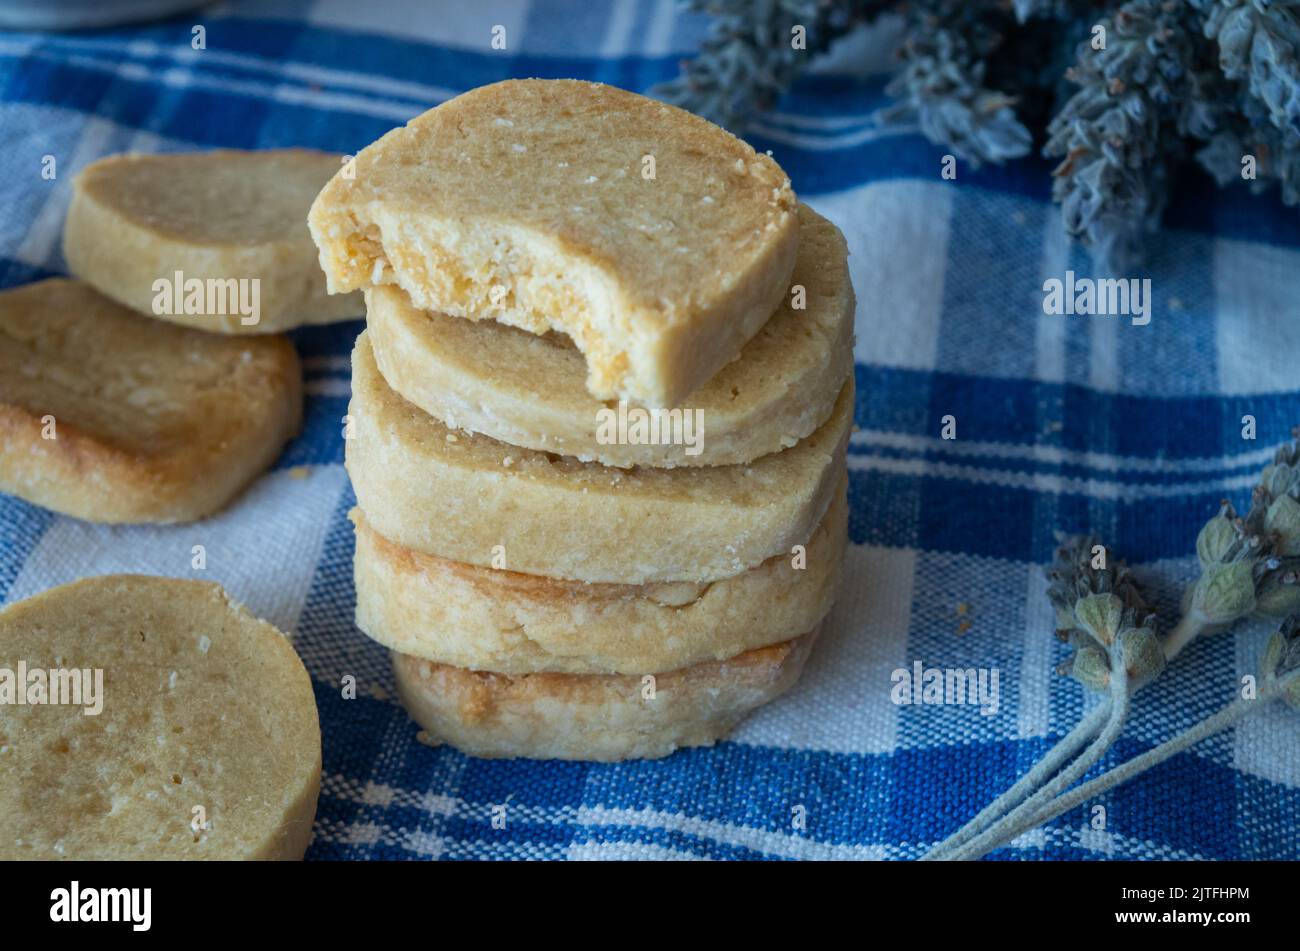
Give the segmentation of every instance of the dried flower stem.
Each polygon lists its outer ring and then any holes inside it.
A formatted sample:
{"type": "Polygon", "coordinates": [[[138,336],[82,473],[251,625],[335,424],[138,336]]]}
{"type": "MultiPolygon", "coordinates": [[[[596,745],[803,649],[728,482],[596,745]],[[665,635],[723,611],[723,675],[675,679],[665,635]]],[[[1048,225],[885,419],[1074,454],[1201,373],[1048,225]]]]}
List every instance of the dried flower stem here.
{"type": "Polygon", "coordinates": [[[1176,626],[1172,629],[1162,645],[1167,662],[1171,662],[1197,637],[1207,628],[1208,624],[1196,611],[1190,611],[1182,616],[1176,626]]]}
{"type": "Polygon", "coordinates": [[[1290,684],[1300,682],[1300,669],[1265,685],[1254,699],[1239,699],[1171,739],[1063,795],[1059,796],[1044,810],[1016,828],[1008,830],[1004,841],[1010,841],[1027,830],[1052,820],[1112,788],[1123,783],[1207,738],[1223,731],[1243,719],[1268,706],[1270,702],[1279,699],[1290,684]]]}
{"type": "Polygon", "coordinates": [[[1031,792],[1045,782],[1103,728],[1110,711],[1109,703],[1103,702],[1084,718],[1064,737],[1025,775],[956,832],[941,842],[921,857],[921,861],[937,860],[968,842],[990,823],[1021,803],[1031,792]]]}
{"type": "MultiPolygon", "coordinates": [[[[1137,688],[1117,661],[1112,670],[1112,697],[1116,686],[1122,686],[1124,709],[1117,722],[1111,714],[1116,708],[1115,700],[1098,707],[1073,730],[1029,773],[955,834],[923,856],[923,860],[940,858],[969,859],[980,856],[967,854],[973,846],[960,850],[990,819],[1024,799],[1029,789],[1043,783],[1089,737],[1095,734],[1104,720],[1112,735],[1109,742],[1096,741],[1090,749],[1092,759],[1087,752],[1069,770],[1073,778],[1051,784],[1059,792],[1086,773],[1114,742],[1122,731],[1132,697],[1137,688]],[[959,848],[958,855],[948,855],[959,848]]],[[[982,854],[1048,821],[1050,817],[1041,814],[1026,816],[1029,804],[1009,813],[985,830],[984,838],[991,836],[999,829],[1003,830],[999,840],[982,854]],[[1023,817],[1019,822],[1014,821],[1017,814],[1023,817]]],[[[1209,625],[1198,613],[1193,611],[1183,616],[1162,645],[1168,663],[1175,657],[1209,625]]],[[[1041,802],[1049,799],[1049,795],[1041,790],[1035,798],[1041,802]]]]}
{"type": "Polygon", "coordinates": [[[967,861],[980,858],[1006,841],[1010,841],[1026,830],[1041,824],[1038,816],[1043,807],[1050,805],[1059,794],[1066,790],[1085,774],[1111,747],[1122,731],[1129,712],[1132,692],[1129,678],[1118,655],[1112,663],[1109,715],[1101,733],[1080,756],[1025,801],[965,846],[943,857],[949,861],[967,861]]]}

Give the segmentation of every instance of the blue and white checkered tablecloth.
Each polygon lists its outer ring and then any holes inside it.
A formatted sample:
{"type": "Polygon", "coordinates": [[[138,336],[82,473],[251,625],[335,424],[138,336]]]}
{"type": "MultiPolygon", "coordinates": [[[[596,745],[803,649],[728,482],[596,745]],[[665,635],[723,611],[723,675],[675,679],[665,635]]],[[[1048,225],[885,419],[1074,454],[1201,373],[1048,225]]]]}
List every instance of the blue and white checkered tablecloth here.
{"type": "MultiPolygon", "coordinates": [[[[942,153],[908,128],[880,128],[871,115],[884,101],[882,75],[865,68],[811,75],[749,131],[754,146],[772,150],[802,196],[847,233],[857,294],[857,425],[849,455],[852,511],[844,587],[829,629],[799,686],[716,747],[626,764],[482,761],[423,745],[395,698],[386,654],[354,628],[349,509],[355,502],[342,465],[341,420],[349,397],[349,353],[360,322],[294,333],[306,370],[306,428],[275,467],[225,513],[199,524],[165,528],[94,526],[0,496],[0,597],[9,602],[88,574],[127,571],[191,577],[190,546],[207,546],[207,572],[258,613],[290,632],[315,682],[324,738],[324,779],[311,858],[907,858],[952,829],[1021,773],[1094,701],[1052,670],[1065,651],[1053,638],[1043,570],[1058,531],[1092,530],[1154,579],[1169,624],[1180,585],[1194,572],[1194,534],[1224,496],[1244,505],[1255,474],[1300,416],[1300,215],[1242,191],[1219,192],[1195,174],[1183,180],[1150,264],[1155,297],[1151,323],[1043,315],[1042,281],[1089,265],[1063,238],[1042,160],[939,177],[942,153]],[[1000,670],[1000,708],[899,706],[890,701],[891,672],[914,663],[1000,670]],[[1259,441],[1241,440],[1242,415],[1257,417],[1259,441]],[[940,440],[940,418],[956,416],[958,440],[940,440]],[[343,700],[340,679],[355,674],[361,696],[343,700]],[[507,827],[493,828],[493,807],[504,803],[507,827]]],[[[434,104],[475,86],[513,76],[580,77],[642,91],[673,74],[706,25],[666,0],[405,3],[394,0],[284,0],[220,5],[157,24],[78,34],[0,33],[0,287],[65,272],[59,238],[74,172],[100,155],[129,150],[305,146],[351,153],[434,104]],[[195,23],[206,27],[206,50],[190,48],[195,23]],[[489,46],[496,24],[506,26],[507,50],[489,46]],[[43,155],[57,158],[56,179],[41,178],[43,155]]],[[[1004,858],[1300,858],[1300,717],[1277,706],[1108,795],[1106,831],[1093,831],[1082,808],[997,854],[1004,858]]],[[[1268,628],[1246,625],[1195,644],[1137,703],[1129,728],[1107,762],[1134,755],[1233,698],[1241,675],[1253,671],[1268,628]]]]}

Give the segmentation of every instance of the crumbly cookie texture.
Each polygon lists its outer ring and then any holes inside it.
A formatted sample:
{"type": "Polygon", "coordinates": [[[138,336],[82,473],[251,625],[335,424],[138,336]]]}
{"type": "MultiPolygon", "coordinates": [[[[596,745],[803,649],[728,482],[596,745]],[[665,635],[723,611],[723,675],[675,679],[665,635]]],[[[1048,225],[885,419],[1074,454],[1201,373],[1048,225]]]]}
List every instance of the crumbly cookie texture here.
{"type": "Polygon", "coordinates": [[[376,366],[365,332],[353,352],[352,437],[345,444],[346,463],[361,511],[374,530],[399,545],[454,561],[554,578],[632,584],[665,581],[711,582],[738,574],[806,542],[825,512],[845,470],[845,449],[852,421],[853,382],[844,381],[832,416],[815,432],[791,448],[765,456],[751,464],[688,469],[617,469],[512,446],[483,436],[457,432],[397,396],[386,384],[376,366]]]}
{"type": "Polygon", "coordinates": [[[366,148],[323,189],[310,210],[309,223],[331,291],[345,292],[388,283],[403,288],[417,308],[459,317],[490,318],[540,335],[554,330],[570,336],[586,360],[586,385],[592,396],[658,407],[674,407],[734,358],[776,309],[789,284],[798,242],[797,203],[788,179],[776,163],[720,128],[682,110],[617,88],[574,80],[511,80],[474,89],[414,119],[366,148]]]}
{"type": "Polygon", "coordinates": [[[827,614],[835,597],[846,539],[847,503],[842,483],[822,521],[800,553],[776,556],[740,575],[710,583],[674,582],[640,585],[573,582],[461,564],[413,551],[388,541],[370,527],[359,509],[351,513],[356,529],[355,569],[358,625],[369,637],[396,651],[453,666],[511,674],[550,672],[588,674],[660,672],[722,659],[788,639],[790,630],[810,630],[827,614]]]}
{"type": "Polygon", "coordinates": [[[321,740],[312,683],[287,636],[233,602],[217,584],[131,575],[83,578],[0,610],[0,667],[35,669],[75,672],[83,688],[78,703],[0,703],[0,860],[53,860],[300,859],[309,844],[320,782],[321,740]]]}
{"type": "MultiPolygon", "coordinates": [[[[745,346],[740,355],[692,393],[668,425],[690,424],[681,430],[691,441],[613,441],[619,411],[592,396],[583,384],[583,355],[561,334],[536,335],[491,321],[470,321],[418,309],[400,288],[389,285],[367,289],[367,327],[377,364],[389,384],[399,395],[450,425],[516,445],[614,466],[706,466],[745,463],[795,444],[827,420],[853,359],[854,299],[844,238],[832,223],[801,204],[799,252],[791,287],[775,313],[745,346]]],[[[641,410],[622,415],[633,424],[641,410]]]]}
{"type": "Polygon", "coordinates": [[[189,153],[112,155],[89,164],[76,178],[64,234],[64,255],[73,274],[134,311],[205,331],[232,334],[262,334],[361,317],[364,305],[361,295],[329,296],[305,218],[318,191],[342,165],[342,155],[299,149],[247,151],[229,150],[189,153]],[[184,303],[196,287],[203,287],[201,313],[184,303]]]}
{"type": "Polygon", "coordinates": [[[275,460],[284,444],[299,430],[302,412],[301,369],[293,345],[284,337],[232,338],[163,324],[131,312],[81,282],[51,279],[0,292],[0,489],[56,511],[93,521],[115,523],[191,521],[218,510],[275,460]]]}
{"type": "Polygon", "coordinates": [[[729,658],[653,675],[580,675],[557,673],[510,675],[457,668],[399,654],[392,656],[399,695],[410,716],[434,739],[444,741],[471,755],[493,758],[569,759],[603,761],[664,757],[682,747],[707,746],[725,737],[749,712],[781,695],[796,683],[811,650],[816,630],[794,639],[729,658]]]}

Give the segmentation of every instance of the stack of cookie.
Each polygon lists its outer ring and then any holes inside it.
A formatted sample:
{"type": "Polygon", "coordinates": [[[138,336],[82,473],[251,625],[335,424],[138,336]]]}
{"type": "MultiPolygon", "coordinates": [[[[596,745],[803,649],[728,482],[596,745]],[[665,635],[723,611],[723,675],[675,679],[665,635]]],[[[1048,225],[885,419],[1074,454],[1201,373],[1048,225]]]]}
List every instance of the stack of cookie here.
{"type": "Polygon", "coordinates": [[[778,165],[712,124],[672,107],[613,88],[573,81],[525,80],[484,87],[452,100],[371,144],[317,196],[308,220],[332,292],[366,291],[367,329],[355,345],[347,465],[356,493],[358,626],[391,650],[405,707],[430,735],[476,755],[611,760],[665,755],[679,747],[711,743],[796,680],[835,594],[846,533],[845,448],[851,424],[853,299],[843,238],[833,225],[798,203],[778,165]]]}

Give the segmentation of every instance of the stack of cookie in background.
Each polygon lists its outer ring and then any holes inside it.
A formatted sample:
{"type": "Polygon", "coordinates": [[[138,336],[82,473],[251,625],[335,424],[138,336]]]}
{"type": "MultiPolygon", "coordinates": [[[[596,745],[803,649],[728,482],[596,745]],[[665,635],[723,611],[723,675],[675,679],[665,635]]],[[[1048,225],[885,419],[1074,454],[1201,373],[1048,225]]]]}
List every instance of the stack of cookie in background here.
{"type": "Polygon", "coordinates": [[[679,747],[712,743],[796,681],[836,593],[847,522],[845,451],[852,420],[852,294],[843,239],[834,226],[797,202],[780,167],[716,126],[667,105],[609,87],[574,81],[522,80],[483,87],[448,102],[371,144],[317,196],[308,220],[332,292],[366,291],[367,327],[355,346],[346,463],[355,491],[357,621],[363,632],[391,649],[402,702],[430,736],[477,755],[609,760],[666,755],[679,747]]]}
{"type": "Polygon", "coordinates": [[[307,323],[335,322],[359,315],[360,296],[329,297],[304,220],[313,197],[341,164],[342,156],[300,149],[110,156],[89,164],[77,177],[64,231],[64,255],[75,280],[54,277],[0,293],[0,490],[76,518],[112,523],[192,522],[218,511],[276,459],[302,423],[302,379],[297,353],[282,332],[307,323]]]}

